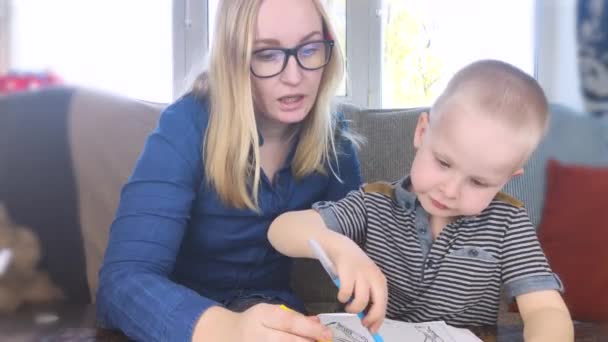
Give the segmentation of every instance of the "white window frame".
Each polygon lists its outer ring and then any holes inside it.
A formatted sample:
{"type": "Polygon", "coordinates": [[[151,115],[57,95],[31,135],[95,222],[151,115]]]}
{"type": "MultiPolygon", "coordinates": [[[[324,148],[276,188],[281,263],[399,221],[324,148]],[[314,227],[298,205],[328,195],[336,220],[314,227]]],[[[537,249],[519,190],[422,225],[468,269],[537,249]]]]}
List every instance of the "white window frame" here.
{"type": "MultiPolygon", "coordinates": [[[[362,107],[373,108],[382,108],[382,36],[381,32],[383,11],[382,6],[382,0],[346,0],[346,47],[347,55],[346,68],[347,72],[346,87],[346,95],[340,99],[362,107]]],[[[207,0],[174,0],[173,11],[173,19],[174,93],[174,99],[182,94],[192,80],[193,71],[200,70],[200,66],[208,55],[208,29],[209,17],[207,0]]],[[[538,64],[539,52],[538,42],[541,22],[540,17],[542,12],[539,8],[541,1],[535,0],[535,14],[536,22],[534,36],[535,45],[534,58],[534,75],[538,80],[538,64]]]]}
{"type": "Polygon", "coordinates": [[[381,67],[382,63],[381,48],[381,0],[348,0],[346,12],[347,68],[347,95],[345,100],[362,107],[379,108],[381,104],[382,84],[382,78],[381,67]]]}
{"type": "Polygon", "coordinates": [[[207,30],[208,24],[208,9],[207,0],[173,0],[173,98],[177,98],[189,87],[193,77],[192,73],[202,64],[208,53],[208,34],[207,30]]]}
{"type": "Polygon", "coordinates": [[[10,29],[11,27],[10,4],[8,0],[0,0],[0,74],[8,72],[10,63],[10,29]]]}

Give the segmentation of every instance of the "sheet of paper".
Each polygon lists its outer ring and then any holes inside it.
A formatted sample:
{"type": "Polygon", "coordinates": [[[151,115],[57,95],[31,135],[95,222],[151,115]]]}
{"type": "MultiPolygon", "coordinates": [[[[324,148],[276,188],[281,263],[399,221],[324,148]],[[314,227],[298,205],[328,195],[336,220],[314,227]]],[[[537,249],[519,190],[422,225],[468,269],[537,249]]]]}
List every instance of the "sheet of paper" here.
{"type": "Polygon", "coordinates": [[[409,323],[391,320],[386,319],[380,330],[381,335],[383,336],[386,342],[408,341],[415,342],[461,342],[457,340],[450,334],[448,325],[441,321],[416,323],[409,323]]]}
{"type": "MultiPolygon", "coordinates": [[[[332,330],[333,334],[332,342],[374,342],[373,338],[370,333],[361,323],[360,319],[355,314],[341,313],[334,314],[322,314],[318,315],[321,322],[332,330]]],[[[386,338],[384,342],[389,342],[386,338]]]]}
{"type": "Polygon", "coordinates": [[[448,326],[449,328],[450,333],[454,338],[456,341],[461,342],[484,342],[480,339],[468,329],[452,327],[453,326],[448,326]]]}
{"type": "MultiPolygon", "coordinates": [[[[461,329],[450,326],[441,321],[426,322],[418,323],[409,323],[386,319],[380,330],[380,334],[383,338],[385,342],[400,342],[404,341],[413,342],[482,342],[473,333],[466,329],[461,329]]],[[[322,314],[318,316],[323,324],[331,328],[334,335],[333,342],[373,342],[373,338],[367,329],[361,325],[360,319],[355,314],[339,313],[334,314],[322,314]]]]}

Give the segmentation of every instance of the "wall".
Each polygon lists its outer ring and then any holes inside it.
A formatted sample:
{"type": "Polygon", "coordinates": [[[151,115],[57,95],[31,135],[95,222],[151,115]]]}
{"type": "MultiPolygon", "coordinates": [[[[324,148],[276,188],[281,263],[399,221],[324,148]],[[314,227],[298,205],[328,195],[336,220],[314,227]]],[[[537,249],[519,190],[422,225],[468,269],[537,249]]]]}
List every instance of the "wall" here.
{"type": "Polygon", "coordinates": [[[539,8],[538,15],[538,25],[537,46],[538,50],[537,73],[538,79],[551,102],[561,103],[577,110],[584,111],[583,102],[580,92],[580,84],[578,75],[576,33],[576,0],[537,0],[539,8]]]}

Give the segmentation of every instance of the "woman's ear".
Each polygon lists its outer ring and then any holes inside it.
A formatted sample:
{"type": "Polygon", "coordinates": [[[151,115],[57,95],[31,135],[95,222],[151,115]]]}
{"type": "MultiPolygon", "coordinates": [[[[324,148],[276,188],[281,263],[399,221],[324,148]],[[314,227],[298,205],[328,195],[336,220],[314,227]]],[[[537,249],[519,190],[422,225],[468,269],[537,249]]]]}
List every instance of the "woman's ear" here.
{"type": "Polygon", "coordinates": [[[421,113],[418,119],[414,135],[414,146],[417,150],[419,148],[422,142],[423,137],[428,130],[429,126],[429,116],[427,112],[422,112],[424,113],[421,113]]]}

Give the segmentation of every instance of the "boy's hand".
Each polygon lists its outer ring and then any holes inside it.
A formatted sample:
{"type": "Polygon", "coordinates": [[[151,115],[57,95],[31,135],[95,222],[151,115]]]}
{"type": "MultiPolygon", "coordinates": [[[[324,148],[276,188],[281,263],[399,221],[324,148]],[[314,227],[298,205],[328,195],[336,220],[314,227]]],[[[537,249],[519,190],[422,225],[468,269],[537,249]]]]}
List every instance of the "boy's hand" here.
{"type": "Polygon", "coordinates": [[[387,284],[385,276],[377,265],[351,240],[340,235],[339,241],[330,249],[330,257],[336,268],[340,281],[340,288],[338,294],[338,300],[343,303],[347,303],[352,297],[352,301],[346,306],[346,311],[353,313],[358,313],[367,309],[362,323],[373,333],[377,332],[385,318],[388,296],[387,284]]]}

